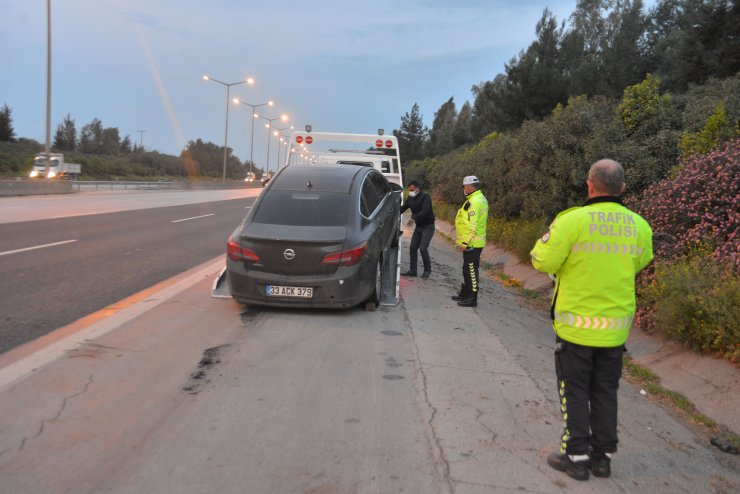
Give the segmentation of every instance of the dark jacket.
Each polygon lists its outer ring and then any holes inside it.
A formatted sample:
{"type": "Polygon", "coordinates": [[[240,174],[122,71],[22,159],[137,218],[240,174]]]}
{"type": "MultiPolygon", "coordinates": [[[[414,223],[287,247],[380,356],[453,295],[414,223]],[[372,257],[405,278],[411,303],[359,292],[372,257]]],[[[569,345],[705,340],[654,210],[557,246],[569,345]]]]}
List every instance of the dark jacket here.
{"type": "Polygon", "coordinates": [[[423,227],[435,222],[435,218],[432,207],[431,197],[421,190],[416,197],[407,197],[406,201],[401,208],[401,213],[405,212],[406,210],[411,209],[413,219],[417,226],[423,227]]]}

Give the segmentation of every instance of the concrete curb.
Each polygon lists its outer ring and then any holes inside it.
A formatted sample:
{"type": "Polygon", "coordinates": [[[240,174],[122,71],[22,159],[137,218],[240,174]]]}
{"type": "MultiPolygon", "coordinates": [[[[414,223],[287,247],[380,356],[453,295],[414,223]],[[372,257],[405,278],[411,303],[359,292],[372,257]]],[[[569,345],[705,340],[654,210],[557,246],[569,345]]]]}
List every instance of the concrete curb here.
{"type": "MultiPolygon", "coordinates": [[[[682,394],[692,402],[699,411],[736,433],[740,433],[740,416],[737,412],[740,408],[740,369],[725,359],[696,353],[686,349],[678,343],[667,340],[661,336],[648,334],[638,329],[632,329],[627,344],[629,354],[637,363],[646,367],[659,376],[662,386],[682,394]]],[[[537,271],[528,264],[519,260],[515,255],[498,247],[488,245],[484,248],[482,259],[493,264],[499,264],[505,274],[519,281],[524,288],[534,290],[552,285],[548,276],[537,271]]],[[[454,239],[455,235],[454,225],[442,220],[437,220],[435,226],[438,231],[454,239]]]]}

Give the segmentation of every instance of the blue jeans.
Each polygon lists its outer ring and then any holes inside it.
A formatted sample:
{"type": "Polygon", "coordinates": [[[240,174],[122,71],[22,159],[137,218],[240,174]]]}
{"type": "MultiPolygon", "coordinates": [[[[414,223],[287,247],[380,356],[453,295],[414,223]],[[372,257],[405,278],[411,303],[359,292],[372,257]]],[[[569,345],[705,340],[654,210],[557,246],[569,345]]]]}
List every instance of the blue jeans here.
{"type": "Polygon", "coordinates": [[[425,273],[431,271],[431,260],[428,252],[428,248],[435,230],[434,222],[429,224],[424,226],[419,226],[417,225],[411,238],[409,256],[410,261],[409,272],[416,273],[418,260],[417,253],[417,249],[421,254],[425,273]]]}

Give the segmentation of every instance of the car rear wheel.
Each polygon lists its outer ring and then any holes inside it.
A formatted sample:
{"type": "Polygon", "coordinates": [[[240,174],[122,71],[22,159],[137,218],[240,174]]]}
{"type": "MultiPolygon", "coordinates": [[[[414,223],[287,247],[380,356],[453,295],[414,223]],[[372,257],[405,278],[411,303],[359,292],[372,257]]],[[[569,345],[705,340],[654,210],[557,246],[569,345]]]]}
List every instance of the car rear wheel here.
{"type": "Polygon", "coordinates": [[[374,289],[373,294],[368,301],[377,305],[380,301],[380,297],[382,290],[382,273],[383,261],[381,256],[378,261],[376,265],[376,269],[374,289]]]}

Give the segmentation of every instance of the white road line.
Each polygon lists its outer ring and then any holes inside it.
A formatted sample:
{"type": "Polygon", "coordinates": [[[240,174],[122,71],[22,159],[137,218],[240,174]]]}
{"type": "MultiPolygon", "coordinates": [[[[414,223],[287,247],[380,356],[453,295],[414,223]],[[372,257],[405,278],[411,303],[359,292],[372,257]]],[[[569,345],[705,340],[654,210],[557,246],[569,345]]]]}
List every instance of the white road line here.
{"type": "Polygon", "coordinates": [[[24,248],[10,251],[0,252],[0,256],[8,255],[27,251],[39,249],[61,245],[71,243],[79,241],[75,239],[76,240],[70,240],[53,243],[24,248]]]}
{"type": "Polygon", "coordinates": [[[206,217],[213,216],[216,214],[214,213],[210,214],[208,214],[194,217],[176,220],[171,221],[171,223],[175,223],[197,219],[206,217]]]}
{"type": "Polygon", "coordinates": [[[186,277],[173,282],[159,291],[150,295],[146,300],[142,300],[121,309],[116,308],[114,304],[99,311],[110,313],[103,318],[92,324],[56,341],[23,358],[0,369],[0,391],[4,390],[8,385],[25,377],[47,365],[87,341],[95,339],[120,327],[167,301],[206,278],[218,272],[224,261],[222,255],[196,271],[189,271],[186,277]]]}
{"type": "Polygon", "coordinates": [[[251,209],[252,206],[246,206],[245,209],[251,209]]]}

